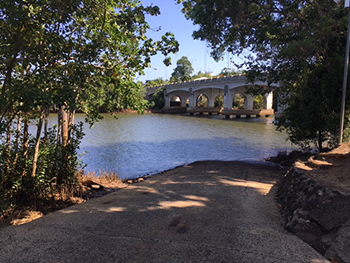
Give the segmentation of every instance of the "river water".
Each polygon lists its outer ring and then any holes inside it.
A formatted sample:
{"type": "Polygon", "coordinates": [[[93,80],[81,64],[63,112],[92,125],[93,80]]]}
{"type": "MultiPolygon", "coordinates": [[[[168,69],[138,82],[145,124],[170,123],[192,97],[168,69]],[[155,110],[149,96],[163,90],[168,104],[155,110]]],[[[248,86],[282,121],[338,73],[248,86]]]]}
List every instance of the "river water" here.
{"type": "MultiPolygon", "coordinates": [[[[155,173],[200,160],[237,160],[258,161],[270,156],[276,155],[280,151],[289,151],[294,148],[286,141],[286,135],[275,130],[276,126],[272,124],[273,118],[236,119],[225,120],[220,116],[190,116],[151,114],[140,115],[136,114],[119,114],[117,119],[105,113],[103,120],[96,124],[90,129],[87,125],[84,129],[85,136],[82,142],[80,151],[83,155],[82,160],[88,166],[84,169],[89,172],[94,171],[98,173],[105,171],[118,173],[121,178],[132,178],[155,173]]],[[[84,115],[77,115],[76,121],[84,119],[84,115]]]]}

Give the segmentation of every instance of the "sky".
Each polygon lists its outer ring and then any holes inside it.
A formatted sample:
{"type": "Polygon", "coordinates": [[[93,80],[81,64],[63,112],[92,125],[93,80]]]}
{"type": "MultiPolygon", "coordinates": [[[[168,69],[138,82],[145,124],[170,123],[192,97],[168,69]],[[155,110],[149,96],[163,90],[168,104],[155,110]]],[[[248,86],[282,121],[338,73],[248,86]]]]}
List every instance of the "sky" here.
{"type": "Polygon", "coordinates": [[[193,25],[192,21],[186,19],[184,15],[181,11],[182,5],[178,5],[175,0],[142,0],[144,6],[157,5],[160,9],[161,14],[158,16],[147,16],[147,20],[153,30],[154,29],[161,27],[161,30],[157,32],[151,30],[146,34],[154,40],[160,40],[161,36],[168,32],[172,32],[180,45],[178,54],[169,55],[172,59],[172,66],[167,67],[163,64],[164,56],[160,54],[152,58],[151,63],[151,67],[146,69],[144,76],[140,76],[136,79],[144,82],[147,80],[153,80],[157,78],[169,79],[173,71],[176,66],[176,62],[183,56],[187,56],[192,65],[195,74],[199,72],[211,72],[215,75],[219,74],[223,68],[232,68],[233,66],[227,54],[222,61],[216,62],[210,56],[210,51],[205,42],[193,39],[191,33],[200,27],[193,25]]]}

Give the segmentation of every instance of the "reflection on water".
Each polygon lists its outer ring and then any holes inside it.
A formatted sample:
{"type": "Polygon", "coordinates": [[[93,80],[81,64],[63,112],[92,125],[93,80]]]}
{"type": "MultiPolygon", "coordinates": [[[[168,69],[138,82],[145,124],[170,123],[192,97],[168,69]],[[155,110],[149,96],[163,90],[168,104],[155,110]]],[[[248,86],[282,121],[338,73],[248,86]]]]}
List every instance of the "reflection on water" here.
{"type": "MultiPolygon", "coordinates": [[[[130,178],[154,173],[199,160],[260,160],[276,154],[280,151],[292,150],[291,144],[287,143],[285,134],[276,131],[271,118],[231,120],[223,120],[221,116],[203,117],[149,114],[142,115],[132,114],[120,114],[117,120],[109,115],[104,115],[104,119],[90,129],[86,126],[84,131],[86,135],[82,142],[80,152],[87,152],[82,159],[87,165],[86,171],[115,171],[123,178],[130,178]]],[[[83,115],[77,115],[77,121],[85,119],[83,115]]]]}

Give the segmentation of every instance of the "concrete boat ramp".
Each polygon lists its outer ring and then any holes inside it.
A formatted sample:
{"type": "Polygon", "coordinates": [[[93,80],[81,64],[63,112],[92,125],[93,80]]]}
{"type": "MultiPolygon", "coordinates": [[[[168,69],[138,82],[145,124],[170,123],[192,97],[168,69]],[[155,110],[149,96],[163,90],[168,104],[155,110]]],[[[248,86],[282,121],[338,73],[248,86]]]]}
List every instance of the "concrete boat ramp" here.
{"type": "Polygon", "coordinates": [[[56,212],[25,225],[0,228],[0,262],[73,262],[104,262],[257,262],[261,263],[302,262],[320,263],[329,262],[311,247],[290,233],[283,229],[277,205],[274,201],[275,190],[274,185],[281,172],[275,167],[261,164],[250,164],[242,162],[198,162],[191,165],[182,167],[151,178],[100,198],[93,199],[83,204],[73,206],[56,212]]]}

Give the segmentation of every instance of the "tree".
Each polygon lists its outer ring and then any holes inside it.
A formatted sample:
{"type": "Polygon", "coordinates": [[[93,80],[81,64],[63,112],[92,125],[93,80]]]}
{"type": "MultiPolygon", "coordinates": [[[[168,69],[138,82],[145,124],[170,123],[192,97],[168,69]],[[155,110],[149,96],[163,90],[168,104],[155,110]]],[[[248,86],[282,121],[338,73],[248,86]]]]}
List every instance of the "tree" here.
{"type": "Polygon", "coordinates": [[[192,76],[193,81],[194,80],[202,78],[211,78],[211,74],[208,72],[202,73],[204,72],[199,71],[198,73],[192,76]]]}
{"type": "Polygon", "coordinates": [[[165,106],[164,91],[164,87],[161,87],[160,89],[159,87],[153,95],[151,101],[151,107],[154,109],[161,109],[165,106]]]}
{"type": "MultiPolygon", "coordinates": [[[[151,108],[156,109],[161,109],[163,108],[165,104],[164,93],[164,87],[159,87],[152,96],[150,101],[151,103],[151,108]]],[[[146,89],[150,89],[149,88],[163,86],[169,83],[168,81],[162,79],[162,78],[158,78],[154,80],[147,81],[145,85],[146,89]]]]}
{"type": "Polygon", "coordinates": [[[184,56],[177,61],[177,65],[172,74],[170,80],[174,82],[185,81],[191,80],[191,75],[193,71],[192,65],[191,63],[186,56],[184,56]]]}
{"type": "Polygon", "coordinates": [[[227,68],[223,68],[219,74],[219,76],[235,76],[241,74],[238,72],[233,69],[227,68]]]}
{"type": "Polygon", "coordinates": [[[256,109],[263,109],[264,107],[264,96],[260,94],[256,96],[253,102],[253,108],[256,109]]]}
{"type": "Polygon", "coordinates": [[[206,40],[213,50],[211,54],[215,59],[219,59],[227,51],[236,54],[241,54],[245,49],[250,52],[244,65],[247,69],[247,76],[250,81],[259,80],[265,80],[270,83],[279,82],[283,85],[279,91],[281,103],[289,106],[284,115],[285,122],[281,121],[279,128],[286,130],[292,142],[305,147],[315,144],[321,151],[324,141],[334,146],[339,129],[338,123],[340,108],[340,100],[342,85],[343,63],[345,51],[345,37],[347,26],[347,15],[342,4],[327,0],[307,1],[263,1],[257,0],[249,1],[237,0],[233,1],[227,0],[178,0],[184,4],[183,11],[188,19],[199,25],[199,29],[192,34],[195,39],[206,40]]]}
{"type": "MultiPolygon", "coordinates": [[[[142,85],[134,82],[134,77],[150,65],[150,57],[160,52],[165,56],[178,50],[178,44],[171,33],[165,33],[158,42],[146,37],[146,31],[150,28],[145,19],[146,15],[157,15],[161,13],[157,6],[144,6],[134,0],[123,1],[117,0],[92,0],[30,1],[22,0],[14,1],[0,0],[0,79],[0,201],[4,200],[8,203],[26,201],[30,204],[36,203],[34,199],[52,197],[64,187],[74,186],[78,167],[77,149],[82,138],[82,124],[74,125],[75,110],[83,110],[87,115],[87,119],[91,124],[101,117],[98,110],[102,107],[111,110],[117,108],[132,108],[142,112],[145,104],[141,93],[142,85]],[[57,128],[48,128],[49,111],[53,108],[58,109],[57,128]],[[36,123],[37,130],[33,137],[29,133],[29,122],[36,123]]],[[[165,57],[165,63],[169,64],[169,59],[165,57]]]]}
{"type": "Polygon", "coordinates": [[[161,86],[169,83],[167,82],[169,81],[167,81],[162,78],[158,78],[156,79],[147,81],[145,85],[146,88],[156,87],[157,86],[161,86]]]}

